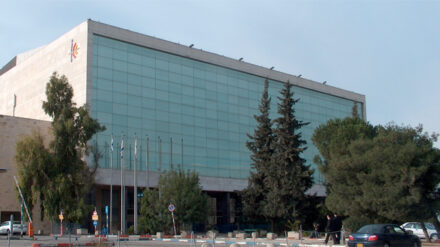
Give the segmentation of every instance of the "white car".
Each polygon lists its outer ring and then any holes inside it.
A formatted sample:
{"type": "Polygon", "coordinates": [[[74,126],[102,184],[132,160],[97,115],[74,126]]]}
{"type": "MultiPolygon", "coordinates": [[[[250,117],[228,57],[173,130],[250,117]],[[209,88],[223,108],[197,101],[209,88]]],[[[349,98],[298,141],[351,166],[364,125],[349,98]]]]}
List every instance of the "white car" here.
{"type": "MultiPolygon", "coordinates": [[[[420,238],[425,238],[425,236],[421,226],[420,222],[409,222],[402,224],[401,227],[408,231],[412,231],[413,234],[418,236],[420,238]]],[[[429,236],[431,237],[429,238],[435,240],[439,239],[439,235],[436,230],[433,224],[431,223],[425,222],[425,226],[429,236]]]]}
{"type": "MultiPolygon", "coordinates": [[[[9,234],[10,230],[10,221],[4,221],[0,226],[0,234],[9,234]]],[[[21,225],[19,221],[14,221],[13,228],[13,234],[21,234],[21,225]]],[[[27,232],[27,226],[24,222],[23,224],[23,234],[26,234],[27,232]]]]}

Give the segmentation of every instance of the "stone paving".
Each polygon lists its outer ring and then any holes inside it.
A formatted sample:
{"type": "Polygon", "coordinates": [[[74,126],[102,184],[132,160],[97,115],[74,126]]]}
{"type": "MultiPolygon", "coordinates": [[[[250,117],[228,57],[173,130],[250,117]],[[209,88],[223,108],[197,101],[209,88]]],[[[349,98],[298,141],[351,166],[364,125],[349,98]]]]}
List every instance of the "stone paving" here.
{"type": "MultiPolygon", "coordinates": [[[[138,235],[132,235],[127,238],[122,238],[123,241],[118,242],[118,237],[114,235],[110,235],[105,241],[99,239],[92,235],[84,235],[80,236],[72,235],[70,238],[70,243],[74,246],[82,247],[83,246],[120,246],[124,247],[133,246],[170,246],[205,247],[235,247],[239,246],[243,247],[248,246],[265,246],[269,247],[276,246],[303,247],[311,247],[346,246],[344,245],[334,245],[330,242],[328,245],[324,245],[324,239],[314,239],[294,240],[282,238],[279,238],[275,240],[269,240],[262,238],[253,239],[249,238],[243,240],[232,238],[224,238],[220,237],[215,239],[215,241],[211,239],[196,239],[196,241],[189,239],[167,238],[160,239],[156,238],[149,238],[148,240],[138,235]]],[[[11,247],[55,247],[68,246],[69,242],[69,237],[67,236],[60,237],[48,236],[37,236],[33,239],[25,237],[14,236],[9,243],[11,247]]],[[[0,236],[0,247],[7,247],[8,243],[7,236],[0,236]]],[[[423,246],[440,246],[440,243],[423,243],[423,246]]]]}

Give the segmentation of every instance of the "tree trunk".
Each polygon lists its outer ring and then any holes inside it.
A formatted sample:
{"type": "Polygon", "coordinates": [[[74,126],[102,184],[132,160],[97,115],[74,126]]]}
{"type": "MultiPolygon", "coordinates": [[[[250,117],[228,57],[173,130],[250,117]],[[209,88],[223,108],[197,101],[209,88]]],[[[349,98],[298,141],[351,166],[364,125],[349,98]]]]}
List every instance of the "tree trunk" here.
{"type": "Polygon", "coordinates": [[[273,234],[274,230],[274,221],[275,220],[271,219],[271,231],[273,234]]]}
{"type": "Polygon", "coordinates": [[[431,243],[431,240],[429,235],[426,229],[424,222],[420,222],[421,226],[425,236],[427,242],[431,243]]]}

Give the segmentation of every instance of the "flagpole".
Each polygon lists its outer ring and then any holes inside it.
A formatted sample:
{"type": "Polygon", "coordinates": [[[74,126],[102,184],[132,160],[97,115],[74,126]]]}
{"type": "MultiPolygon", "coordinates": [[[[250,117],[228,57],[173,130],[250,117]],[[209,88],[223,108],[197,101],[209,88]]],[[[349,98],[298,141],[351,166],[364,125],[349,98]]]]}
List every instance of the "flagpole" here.
{"type": "Polygon", "coordinates": [[[110,224],[106,227],[108,227],[108,231],[109,235],[111,233],[112,217],[112,201],[113,187],[113,167],[112,163],[113,149],[113,137],[111,134],[111,138],[110,155],[110,164],[111,168],[110,173],[111,171],[110,191],[110,224]]]}
{"type": "Polygon", "coordinates": [[[123,138],[122,136],[121,143],[121,183],[121,234],[124,234],[125,232],[125,202],[124,197],[125,191],[123,175],[123,155],[124,147],[123,138]]]}
{"type": "Polygon", "coordinates": [[[183,172],[184,168],[184,157],[183,142],[183,137],[181,140],[181,169],[183,172]]]}
{"type": "Polygon", "coordinates": [[[174,170],[173,163],[173,144],[172,137],[170,137],[170,169],[173,170],[174,170]]]}
{"type": "Polygon", "coordinates": [[[137,138],[135,134],[134,149],[134,231],[136,235],[137,233],[137,222],[138,218],[137,211],[138,211],[137,206],[137,179],[136,175],[137,165],[137,138]]]}
{"type": "Polygon", "coordinates": [[[146,188],[149,189],[149,138],[147,134],[146,139],[146,188]]]}
{"type": "Polygon", "coordinates": [[[161,140],[160,136],[158,137],[159,141],[159,172],[161,172],[162,164],[162,149],[161,151],[162,147],[161,146],[162,142],[161,144],[161,140]]]}

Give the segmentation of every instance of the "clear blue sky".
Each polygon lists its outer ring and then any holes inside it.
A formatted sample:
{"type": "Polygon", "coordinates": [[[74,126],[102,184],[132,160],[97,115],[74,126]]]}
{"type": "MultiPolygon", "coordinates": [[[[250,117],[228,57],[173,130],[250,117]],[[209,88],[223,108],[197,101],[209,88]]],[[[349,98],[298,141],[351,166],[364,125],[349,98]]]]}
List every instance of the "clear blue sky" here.
{"type": "Polygon", "coordinates": [[[0,12],[0,68],[17,54],[46,44],[53,40],[88,18],[105,23],[186,45],[194,43],[197,48],[234,58],[243,57],[245,61],[267,67],[275,66],[276,70],[296,75],[301,74],[306,78],[320,82],[327,81],[329,85],[364,94],[367,102],[367,118],[373,125],[392,123],[414,126],[422,124],[429,133],[440,131],[440,113],[440,1],[419,1],[415,0],[399,1],[340,1],[336,0],[320,1],[233,0],[217,1],[212,0],[138,1],[49,0],[29,1],[2,1],[0,12]]]}

